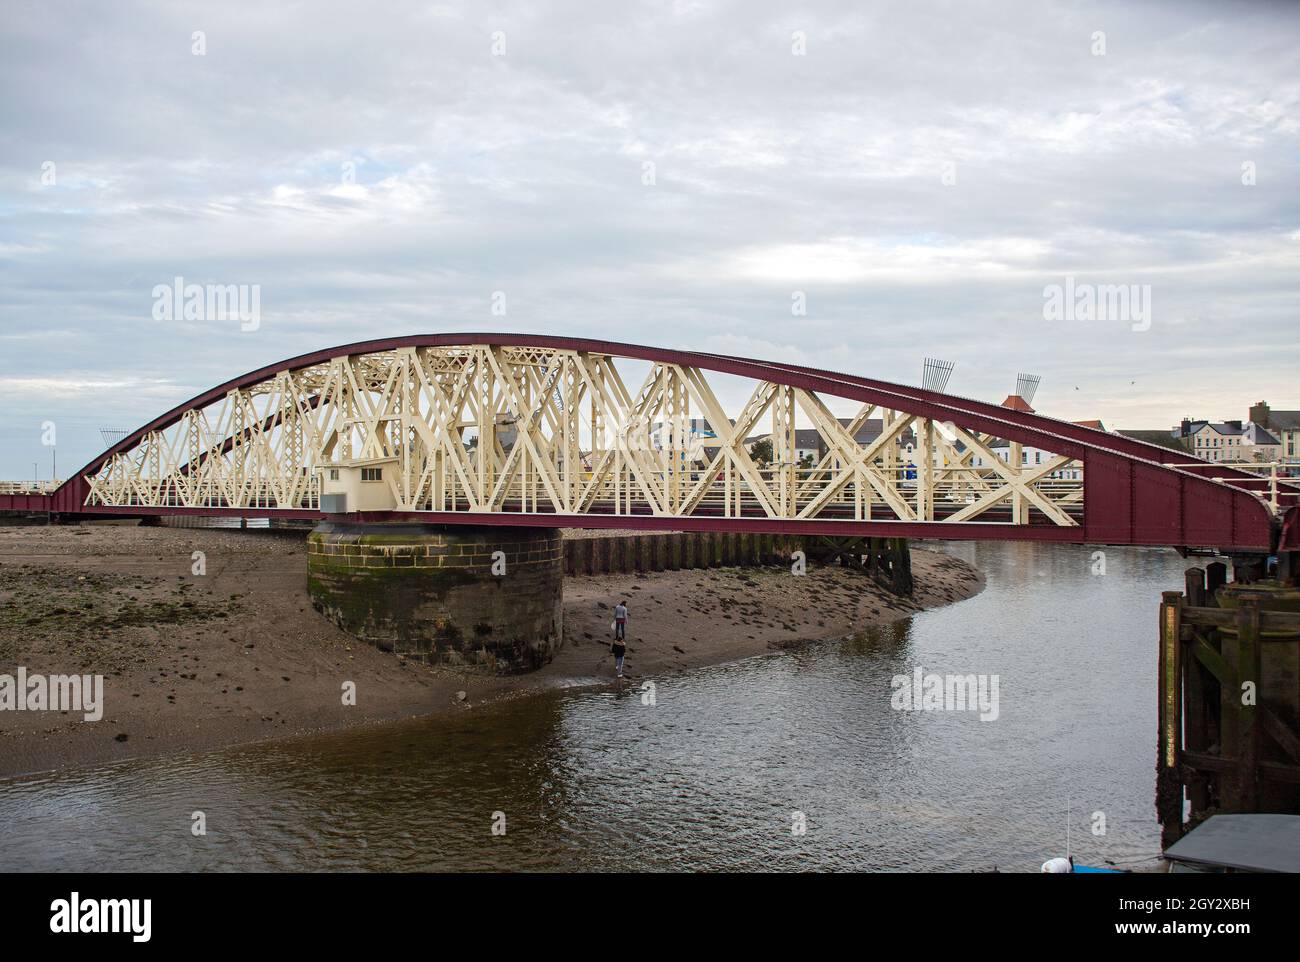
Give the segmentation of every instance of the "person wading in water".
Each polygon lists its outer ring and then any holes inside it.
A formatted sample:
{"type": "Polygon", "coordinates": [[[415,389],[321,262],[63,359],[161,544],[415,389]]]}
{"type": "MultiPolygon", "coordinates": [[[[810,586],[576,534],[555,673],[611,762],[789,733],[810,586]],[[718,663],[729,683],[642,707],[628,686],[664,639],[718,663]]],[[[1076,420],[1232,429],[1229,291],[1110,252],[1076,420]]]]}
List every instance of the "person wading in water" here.
{"type": "Polygon", "coordinates": [[[617,677],[623,677],[623,670],[624,658],[626,653],[625,636],[626,625],[628,616],[626,601],[622,601],[614,608],[614,640],[611,646],[611,651],[614,656],[617,677]]]}

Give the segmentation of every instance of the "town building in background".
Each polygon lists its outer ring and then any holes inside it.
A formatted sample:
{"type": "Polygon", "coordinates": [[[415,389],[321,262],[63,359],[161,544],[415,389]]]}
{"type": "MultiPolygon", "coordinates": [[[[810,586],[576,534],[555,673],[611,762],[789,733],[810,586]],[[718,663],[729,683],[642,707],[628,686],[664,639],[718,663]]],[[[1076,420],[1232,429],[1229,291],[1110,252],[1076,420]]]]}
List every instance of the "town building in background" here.
{"type": "Polygon", "coordinates": [[[1214,422],[1184,418],[1178,429],[1179,435],[1186,443],[1186,447],[1197,457],[1203,460],[1219,462],[1238,462],[1245,460],[1241,448],[1243,425],[1240,420],[1214,422]]]}
{"type": "Polygon", "coordinates": [[[1228,419],[1219,422],[1187,417],[1171,430],[1154,429],[1119,430],[1120,435],[1186,452],[1196,458],[1212,462],[1240,464],[1275,464],[1300,466],[1300,410],[1272,410],[1266,402],[1261,401],[1250,407],[1248,420],[1228,419]]]}
{"type": "Polygon", "coordinates": [[[1279,460],[1292,463],[1300,463],[1300,410],[1272,410],[1266,402],[1262,400],[1248,409],[1250,422],[1261,427],[1277,440],[1280,452],[1279,460]]]}

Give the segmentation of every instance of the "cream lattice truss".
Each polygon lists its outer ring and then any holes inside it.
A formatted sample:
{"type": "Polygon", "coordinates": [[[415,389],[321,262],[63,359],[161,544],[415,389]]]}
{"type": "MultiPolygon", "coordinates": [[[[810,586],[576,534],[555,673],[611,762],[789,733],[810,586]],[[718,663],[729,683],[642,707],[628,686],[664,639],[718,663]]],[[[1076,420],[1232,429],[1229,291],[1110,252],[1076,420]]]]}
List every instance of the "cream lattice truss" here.
{"type": "Polygon", "coordinates": [[[743,517],[817,520],[985,521],[1076,526],[1082,513],[1084,476],[1081,462],[903,411],[862,405],[780,383],[709,374],[698,368],[581,351],[531,347],[470,345],[454,347],[408,347],[334,358],[236,389],[112,457],[89,480],[88,505],[205,508],[319,509],[322,486],[349,472],[363,477],[369,502],[397,512],[466,512],[743,517]],[[708,378],[728,380],[728,396],[748,398],[731,417],[708,378]]]}

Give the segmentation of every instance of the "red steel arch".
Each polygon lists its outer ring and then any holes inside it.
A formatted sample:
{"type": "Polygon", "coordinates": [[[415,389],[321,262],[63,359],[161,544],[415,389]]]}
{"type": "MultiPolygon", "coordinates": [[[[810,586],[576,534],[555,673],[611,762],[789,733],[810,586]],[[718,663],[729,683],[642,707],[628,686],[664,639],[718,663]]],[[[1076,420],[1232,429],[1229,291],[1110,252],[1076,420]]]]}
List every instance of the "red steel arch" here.
{"type": "Polygon", "coordinates": [[[89,481],[114,455],[132,450],[146,436],[176,424],[188,412],[220,400],[230,392],[344,356],[358,356],[404,348],[474,345],[576,351],[724,373],[877,405],[1065,455],[1082,462],[1085,476],[1083,523],[1075,527],[1031,527],[980,522],[809,520],[747,517],[682,517],[647,514],[621,515],[424,512],[403,517],[436,523],[616,527],[653,529],[754,531],[958,539],[1052,540],[1078,543],[1168,545],[1243,551],[1275,551],[1282,522],[1261,495],[1267,481],[1249,473],[1209,464],[1164,448],[1036,414],[1014,411],[998,405],[887,382],[789,364],[583,338],[497,333],[413,335],[362,341],[307,353],[254,370],[210,389],[156,418],[100,454],[51,494],[0,496],[0,510],[47,511],[62,515],[234,514],[250,517],[320,517],[319,512],[279,508],[212,508],[88,506],[89,481]]]}

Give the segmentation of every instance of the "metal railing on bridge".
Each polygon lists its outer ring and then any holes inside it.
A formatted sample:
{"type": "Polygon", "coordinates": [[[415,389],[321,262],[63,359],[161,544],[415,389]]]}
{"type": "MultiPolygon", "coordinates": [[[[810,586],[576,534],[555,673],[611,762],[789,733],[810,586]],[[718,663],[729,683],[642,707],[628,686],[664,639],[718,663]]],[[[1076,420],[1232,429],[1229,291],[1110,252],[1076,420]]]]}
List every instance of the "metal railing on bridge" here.
{"type": "Polygon", "coordinates": [[[42,495],[51,493],[64,482],[57,480],[22,482],[0,482],[0,495],[42,495]]]}

